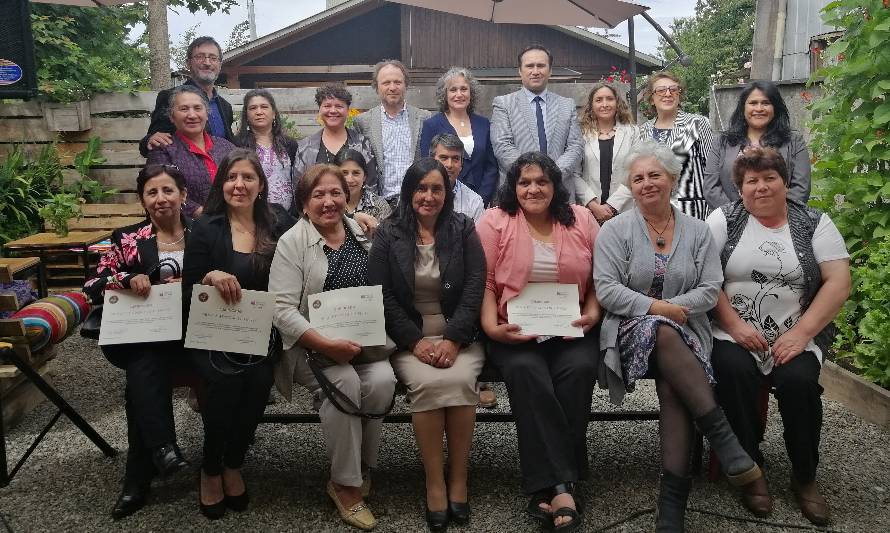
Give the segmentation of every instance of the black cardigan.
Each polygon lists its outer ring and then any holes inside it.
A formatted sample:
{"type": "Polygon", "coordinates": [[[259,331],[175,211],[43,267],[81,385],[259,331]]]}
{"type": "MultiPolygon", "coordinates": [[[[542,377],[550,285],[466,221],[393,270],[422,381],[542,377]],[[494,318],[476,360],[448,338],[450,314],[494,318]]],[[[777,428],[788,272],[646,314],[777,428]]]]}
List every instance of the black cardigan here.
{"type": "MultiPolygon", "coordinates": [[[[183,286],[183,317],[186,324],[194,284],[199,284],[207,273],[214,270],[229,272],[233,271],[234,251],[230,224],[226,214],[203,215],[193,223],[190,239],[184,253],[183,286]]],[[[289,215],[278,205],[269,205],[272,212],[272,237],[275,241],[296,222],[289,215]]],[[[269,270],[261,274],[265,286],[263,290],[267,290],[269,270]]],[[[271,265],[271,256],[268,261],[271,265]]]]}
{"type": "MultiPolygon", "coordinates": [[[[484,253],[472,220],[461,214],[453,213],[439,223],[435,237],[435,250],[438,258],[442,288],[442,311],[447,321],[443,338],[464,344],[475,341],[480,310],[485,287],[486,266],[484,253]]],[[[381,224],[377,231],[369,254],[368,277],[371,285],[382,285],[386,326],[387,332],[400,349],[405,349],[422,338],[422,317],[414,305],[416,240],[414,231],[406,232],[391,218],[381,224]]]]}

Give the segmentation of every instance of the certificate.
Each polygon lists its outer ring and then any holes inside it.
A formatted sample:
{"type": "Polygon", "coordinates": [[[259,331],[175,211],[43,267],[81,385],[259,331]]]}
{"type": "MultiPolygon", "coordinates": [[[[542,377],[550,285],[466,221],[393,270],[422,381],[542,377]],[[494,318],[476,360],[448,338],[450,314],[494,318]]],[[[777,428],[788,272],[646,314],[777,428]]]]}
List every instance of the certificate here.
{"type": "Polygon", "coordinates": [[[182,338],[182,295],[180,282],[152,286],[148,296],[142,297],[129,290],[105,290],[99,341],[99,346],[107,345],[178,340],[182,338]]]}
{"type": "Polygon", "coordinates": [[[350,340],[358,343],[363,346],[380,346],[386,343],[384,312],[381,286],[372,286],[352,287],[323,292],[309,296],[309,319],[313,329],[328,338],[350,340]]]}
{"type": "Polygon", "coordinates": [[[583,328],[570,325],[580,318],[579,294],[577,285],[571,284],[545,283],[528,283],[521,293],[507,303],[508,322],[520,326],[520,334],[529,335],[559,336],[568,337],[583,337],[583,328]]]}
{"type": "Polygon", "coordinates": [[[184,346],[190,348],[266,356],[268,353],[269,341],[275,304],[275,294],[261,291],[243,290],[240,302],[232,305],[226,304],[216,287],[195,284],[193,290],[184,346]]]}

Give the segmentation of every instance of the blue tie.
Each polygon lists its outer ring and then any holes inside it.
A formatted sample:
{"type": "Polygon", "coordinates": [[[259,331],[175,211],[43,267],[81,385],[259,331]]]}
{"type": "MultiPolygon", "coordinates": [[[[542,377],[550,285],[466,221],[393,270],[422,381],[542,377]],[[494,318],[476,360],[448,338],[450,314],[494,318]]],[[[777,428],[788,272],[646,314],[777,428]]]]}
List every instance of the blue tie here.
{"type": "Polygon", "coordinates": [[[543,153],[547,154],[547,141],[542,108],[541,103],[544,100],[539,96],[535,96],[533,100],[536,106],[537,131],[540,149],[543,153]]]}

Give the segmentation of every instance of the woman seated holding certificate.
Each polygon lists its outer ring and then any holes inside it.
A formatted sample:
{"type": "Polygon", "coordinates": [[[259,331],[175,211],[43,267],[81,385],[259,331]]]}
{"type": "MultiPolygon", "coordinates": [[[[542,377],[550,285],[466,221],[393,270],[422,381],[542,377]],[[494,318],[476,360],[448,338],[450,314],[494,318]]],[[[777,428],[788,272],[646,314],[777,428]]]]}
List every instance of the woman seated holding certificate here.
{"type": "MultiPolygon", "coordinates": [[[[242,289],[268,291],[269,270],[278,237],[290,224],[283,210],[273,215],[266,201],[267,180],[255,151],[236,148],[221,161],[201,218],[195,222],[185,253],[185,268],[183,274],[183,308],[188,309],[194,284],[213,286],[228,305],[241,302],[242,289]]],[[[190,350],[191,361],[206,385],[206,400],[201,412],[204,425],[204,454],[200,478],[199,500],[201,512],[210,519],[222,518],[227,508],[238,512],[246,510],[249,500],[240,469],[266,405],[273,380],[273,362],[264,357],[205,350],[190,350]]]]}
{"type": "MultiPolygon", "coordinates": [[[[122,491],[111,512],[113,519],[120,519],[136,512],[145,505],[151,481],[156,474],[166,477],[188,464],[177,447],[172,404],[172,373],[182,360],[182,340],[162,342],[120,344],[100,346],[109,362],[126,371],[125,405],[128,433],[128,450],[122,491]]],[[[105,290],[129,290],[147,298],[154,284],[179,281],[185,245],[188,239],[191,220],[183,216],[181,208],[186,199],[185,178],[177,168],[163,165],[148,165],[137,175],[136,190],[147,216],[145,221],[115,230],[112,235],[112,247],[99,260],[95,277],[86,282],[83,290],[94,304],[102,304],[105,290]]]]}
{"type": "Polygon", "coordinates": [[[479,222],[478,231],[487,259],[487,277],[480,324],[490,340],[488,358],[500,371],[506,383],[512,410],[516,418],[524,492],[532,495],[526,511],[546,527],[562,531],[574,531],[582,526],[573,485],[587,474],[587,427],[592,394],[598,363],[598,333],[595,327],[601,314],[591,277],[594,243],[599,227],[589,209],[573,204],[563,182],[563,175],[552,159],[539,151],[521,155],[510,168],[498,196],[498,207],[486,211],[479,222]],[[576,310],[580,318],[558,327],[576,326],[579,338],[538,336],[524,333],[508,316],[508,302],[520,296],[526,288],[539,283],[576,285],[579,299],[576,310]]]}
{"type": "Polygon", "coordinates": [[[626,391],[634,390],[635,380],[654,377],[660,405],[659,431],[661,443],[662,470],[656,521],[656,532],[683,531],[686,504],[691,482],[688,469],[694,422],[719,458],[725,474],[734,486],[755,482],[762,474],[757,465],[741,446],[715,399],[712,387],[714,382],[710,359],[712,336],[707,312],[715,306],[723,279],[718,251],[706,223],[682,213],[670,203],[671,192],[683,167],[670,147],[647,140],[631,150],[627,157],[629,187],[635,202],[634,208],[615,217],[604,225],[597,240],[594,268],[596,291],[605,314],[601,330],[600,343],[605,352],[599,380],[601,387],[608,387],[613,402],[620,403],[626,391]]]}
{"type": "Polygon", "coordinates": [[[382,284],[387,331],[401,351],[392,357],[392,364],[398,379],[406,385],[415,434],[426,476],[426,520],[431,531],[443,531],[450,520],[464,526],[469,520],[467,473],[478,399],[477,378],[484,364],[484,349],[476,341],[478,318],[484,290],[485,256],[471,219],[453,211],[454,196],[444,166],[434,158],[422,158],[407,169],[401,188],[401,204],[396,215],[384,222],[377,231],[369,260],[369,277],[372,284],[382,284]],[[448,470],[446,483],[443,435],[448,441],[448,470]]]}
{"type": "Polygon", "coordinates": [[[331,468],[331,477],[326,489],[345,523],[367,531],[376,526],[376,519],[364,501],[370,490],[370,469],[376,467],[383,416],[392,406],[396,378],[388,359],[391,349],[363,349],[358,342],[321,335],[309,322],[309,296],[327,291],[368,285],[367,273],[369,241],[356,221],[344,215],[351,192],[339,167],[319,163],[309,168],[297,184],[296,199],[302,218],[280,238],[272,265],[269,289],[276,293],[275,325],[281,333],[285,351],[276,371],[276,385],[289,400],[295,379],[315,394],[331,468]]]}

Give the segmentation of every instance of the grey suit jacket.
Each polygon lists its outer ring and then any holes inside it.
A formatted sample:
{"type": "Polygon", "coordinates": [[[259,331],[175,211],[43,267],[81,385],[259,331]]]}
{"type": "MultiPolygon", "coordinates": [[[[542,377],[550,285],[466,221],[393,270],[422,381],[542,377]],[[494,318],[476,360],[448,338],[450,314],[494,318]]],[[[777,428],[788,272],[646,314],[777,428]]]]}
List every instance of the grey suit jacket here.
{"type": "MultiPolygon", "coordinates": [[[[382,105],[378,105],[355,117],[353,125],[356,130],[370,140],[371,145],[381,176],[384,169],[384,158],[382,124],[382,105]]],[[[428,111],[407,104],[409,125],[411,136],[411,152],[415,155],[415,159],[420,155],[418,144],[423,122],[433,114],[428,111]]],[[[379,180],[373,182],[369,180],[367,185],[372,186],[374,191],[381,194],[379,180]]]]}
{"type": "MultiPolygon", "coordinates": [[[[722,134],[708,151],[703,181],[704,195],[710,207],[715,209],[740,197],[732,175],[733,165],[739,154],[740,146],[729,144],[722,134]]],[[[789,180],[787,198],[806,205],[809,199],[811,186],[811,168],[810,157],[806,142],[799,133],[792,133],[789,142],[775,149],[782,155],[788,167],[789,180]]]]}
{"type": "MultiPolygon", "coordinates": [[[[537,132],[537,121],[532,107],[529,103],[523,89],[512,93],[496,97],[493,101],[493,108],[491,122],[491,139],[495,155],[499,164],[502,182],[507,170],[520,155],[527,152],[540,150],[537,132]]],[[[575,101],[548,91],[545,94],[545,127],[548,136],[547,141],[548,155],[555,161],[564,174],[563,182],[573,199],[575,192],[575,177],[579,173],[583,150],[583,141],[577,118],[575,101]]]]}

